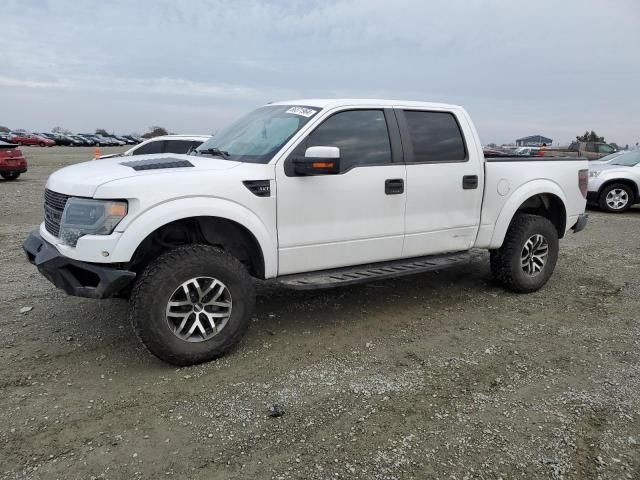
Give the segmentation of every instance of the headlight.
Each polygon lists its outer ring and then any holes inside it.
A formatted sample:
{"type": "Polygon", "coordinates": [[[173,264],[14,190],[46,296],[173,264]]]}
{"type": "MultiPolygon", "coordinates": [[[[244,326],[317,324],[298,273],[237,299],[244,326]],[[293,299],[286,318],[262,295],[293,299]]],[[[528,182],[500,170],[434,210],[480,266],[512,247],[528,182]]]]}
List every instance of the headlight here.
{"type": "Polygon", "coordinates": [[[590,170],[589,175],[590,178],[594,178],[598,177],[601,173],[603,171],[599,170],[590,170]]]}
{"type": "Polygon", "coordinates": [[[67,202],[61,219],[60,230],[60,239],[66,244],[72,246],[76,246],[78,239],[85,235],[107,235],[111,234],[117,225],[127,215],[127,203],[123,201],[96,200],[71,197],[67,202]]]}

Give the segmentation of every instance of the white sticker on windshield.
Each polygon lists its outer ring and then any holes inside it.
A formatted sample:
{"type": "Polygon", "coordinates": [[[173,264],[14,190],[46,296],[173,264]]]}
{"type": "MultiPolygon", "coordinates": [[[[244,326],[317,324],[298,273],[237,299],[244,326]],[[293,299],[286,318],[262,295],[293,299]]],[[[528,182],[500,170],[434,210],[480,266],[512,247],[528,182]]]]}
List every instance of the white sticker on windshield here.
{"type": "Polygon", "coordinates": [[[316,113],[316,110],[309,108],[297,106],[293,107],[292,107],[285,112],[288,113],[299,115],[306,117],[310,117],[316,113]]]}

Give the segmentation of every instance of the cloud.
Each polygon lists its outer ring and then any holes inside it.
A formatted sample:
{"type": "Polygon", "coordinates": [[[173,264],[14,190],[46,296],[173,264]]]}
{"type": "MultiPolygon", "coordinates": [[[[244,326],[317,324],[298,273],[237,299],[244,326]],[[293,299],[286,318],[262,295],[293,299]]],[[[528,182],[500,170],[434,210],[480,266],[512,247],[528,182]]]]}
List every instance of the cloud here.
{"type": "Polygon", "coordinates": [[[206,131],[262,102],[291,97],[322,97],[337,96],[401,98],[459,103],[470,109],[484,141],[507,141],[537,131],[566,142],[576,133],[592,127],[618,142],[638,141],[637,115],[640,105],[637,87],[640,82],[640,4],[637,0],[551,1],[471,0],[467,1],[375,0],[279,0],[275,1],[223,0],[90,1],[86,0],[7,0],[3,1],[2,58],[0,65],[0,98],[4,123],[46,128],[41,122],[73,124],[85,115],[86,104],[101,112],[94,125],[108,122],[127,130],[153,123],[173,123],[176,130],[199,130],[203,115],[183,116],[185,110],[208,111],[206,131]],[[136,109],[136,115],[122,116],[121,105],[136,109]],[[39,108],[16,101],[40,102],[39,108]],[[82,98],[83,109],[75,104],[82,98]]]}
{"type": "Polygon", "coordinates": [[[43,89],[60,89],[75,92],[82,90],[104,93],[127,93],[151,95],[213,97],[230,99],[235,98],[261,98],[255,89],[240,85],[229,85],[212,83],[194,82],[186,79],[162,78],[138,78],[107,76],[89,76],[79,75],[51,81],[41,81],[0,75],[0,87],[9,87],[43,89]]]}

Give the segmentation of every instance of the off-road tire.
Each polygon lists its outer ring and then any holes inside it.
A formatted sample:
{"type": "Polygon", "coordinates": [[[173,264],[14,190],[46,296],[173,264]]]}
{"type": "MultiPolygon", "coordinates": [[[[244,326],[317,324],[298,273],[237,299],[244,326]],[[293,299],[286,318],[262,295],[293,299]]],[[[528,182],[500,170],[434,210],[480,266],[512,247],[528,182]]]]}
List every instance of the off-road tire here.
{"type": "Polygon", "coordinates": [[[130,297],[129,317],[134,330],[139,339],[152,354],[169,363],[180,366],[192,365],[212,360],[224,354],[241,339],[248,327],[255,304],[255,293],[252,280],[244,265],[231,255],[215,247],[207,245],[189,245],[179,247],[162,254],[148,265],[136,281],[130,297]],[[166,312],[167,304],[176,288],[186,281],[199,276],[216,278],[225,284],[232,297],[233,304],[230,317],[226,325],[215,335],[207,340],[196,342],[190,342],[177,337],[172,331],[167,323],[166,312]]]}
{"type": "Polygon", "coordinates": [[[634,194],[631,188],[624,184],[616,183],[608,185],[600,192],[599,199],[599,207],[604,211],[611,213],[622,213],[629,209],[633,205],[634,201],[634,194]],[[606,200],[607,196],[611,191],[617,189],[621,189],[625,191],[627,195],[628,199],[627,203],[624,207],[617,209],[612,208],[608,205],[606,200]]]}
{"type": "Polygon", "coordinates": [[[559,246],[558,233],[554,225],[547,219],[538,215],[526,214],[516,214],[509,227],[502,246],[498,249],[490,251],[490,262],[492,275],[506,288],[517,293],[530,293],[538,290],[546,284],[553,272],[557,261],[559,246]],[[541,271],[534,276],[528,275],[522,267],[521,258],[525,243],[528,239],[537,234],[542,235],[548,243],[548,252],[546,261],[541,271]]]}
{"type": "Polygon", "coordinates": [[[20,175],[21,174],[17,172],[14,172],[10,173],[6,173],[0,174],[1,177],[2,175],[2,178],[8,181],[12,181],[18,179],[20,175]]]}

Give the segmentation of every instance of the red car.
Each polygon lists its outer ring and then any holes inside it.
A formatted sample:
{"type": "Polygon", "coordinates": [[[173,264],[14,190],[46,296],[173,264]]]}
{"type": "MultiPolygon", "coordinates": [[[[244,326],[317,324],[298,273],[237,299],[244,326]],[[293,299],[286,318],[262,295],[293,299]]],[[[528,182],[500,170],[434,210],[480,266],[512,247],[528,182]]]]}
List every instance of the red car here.
{"type": "Polygon", "coordinates": [[[27,171],[27,164],[26,159],[17,145],[0,141],[0,176],[6,180],[15,180],[23,173],[27,171]]]}
{"type": "Polygon", "coordinates": [[[47,138],[36,135],[31,133],[23,132],[15,132],[10,135],[9,140],[13,143],[20,145],[38,145],[42,147],[50,147],[55,145],[55,141],[47,138]]]}

